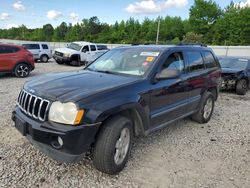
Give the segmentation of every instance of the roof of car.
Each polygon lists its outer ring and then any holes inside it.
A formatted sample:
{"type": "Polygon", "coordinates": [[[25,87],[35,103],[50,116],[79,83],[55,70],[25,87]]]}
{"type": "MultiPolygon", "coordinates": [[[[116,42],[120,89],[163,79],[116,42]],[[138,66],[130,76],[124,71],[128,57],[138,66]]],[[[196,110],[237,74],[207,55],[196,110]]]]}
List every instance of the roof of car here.
{"type": "Polygon", "coordinates": [[[82,41],[76,41],[72,43],[74,43],[80,45],[80,46],[93,44],[93,43],[82,41]]]}
{"type": "Polygon", "coordinates": [[[212,49],[210,48],[205,46],[193,45],[134,45],[130,46],[122,46],[117,48],[142,48],[147,49],[158,50],[162,51],[172,49],[186,48],[197,49],[212,49]]]}
{"type": "Polygon", "coordinates": [[[8,44],[0,43],[0,46],[8,46],[13,47],[24,48],[20,45],[12,44],[8,44]]]}

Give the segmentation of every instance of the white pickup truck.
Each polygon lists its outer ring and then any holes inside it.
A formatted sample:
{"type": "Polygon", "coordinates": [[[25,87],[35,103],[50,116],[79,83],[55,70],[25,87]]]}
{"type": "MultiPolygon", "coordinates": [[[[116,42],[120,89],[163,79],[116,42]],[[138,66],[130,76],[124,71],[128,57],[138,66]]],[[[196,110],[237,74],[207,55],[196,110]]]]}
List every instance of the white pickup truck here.
{"type": "Polygon", "coordinates": [[[65,48],[61,48],[55,49],[53,57],[58,64],[68,64],[80,66],[80,65],[88,63],[93,61],[107,51],[108,51],[108,49],[106,45],[92,44],[94,43],[84,42],[72,42],[65,48]]]}

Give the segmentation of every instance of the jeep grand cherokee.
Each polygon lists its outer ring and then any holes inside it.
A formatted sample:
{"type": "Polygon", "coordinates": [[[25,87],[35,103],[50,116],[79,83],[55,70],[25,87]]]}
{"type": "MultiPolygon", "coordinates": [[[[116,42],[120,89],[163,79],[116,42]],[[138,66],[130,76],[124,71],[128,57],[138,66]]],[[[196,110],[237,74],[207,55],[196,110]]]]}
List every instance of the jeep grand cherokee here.
{"type": "Polygon", "coordinates": [[[96,168],[103,172],[110,174],[116,174],[124,168],[130,153],[133,136],[145,135],[164,127],[180,119],[190,116],[199,123],[205,123],[209,121],[212,115],[215,102],[217,98],[221,72],[217,59],[211,49],[203,46],[187,46],[183,45],[170,47],[164,46],[138,46],[117,48],[108,52],[82,70],[78,71],[50,74],[38,77],[26,83],[18,97],[17,104],[13,113],[12,118],[17,129],[33,143],[38,149],[56,160],[66,162],[74,162],[79,160],[90,148],[93,153],[93,161],[96,168]]]}

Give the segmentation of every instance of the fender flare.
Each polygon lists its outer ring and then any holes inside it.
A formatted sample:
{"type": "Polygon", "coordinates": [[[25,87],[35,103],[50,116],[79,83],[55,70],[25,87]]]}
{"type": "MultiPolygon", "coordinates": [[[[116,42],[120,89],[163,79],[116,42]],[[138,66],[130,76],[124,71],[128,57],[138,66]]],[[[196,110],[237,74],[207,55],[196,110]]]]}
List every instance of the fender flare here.
{"type": "Polygon", "coordinates": [[[20,60],[22,61],[18,61],[15,65],[12,70],[12,74],[13,73],[15,72],[15,68],[20,64],[23,63],[28,65],[29,66],[31,70],[30,71],[34,69],[32,68],[34,68],[32,64],[25,60],[20,60]]]}
{"type": "Polygon", "coordinates": [[[146,135],[150,127],[150,121],[149,117],[142,106],[140,104],[136,103],[129,103],[118,106],[117,106],[106,111],[105,111],[98,116],[97,115],[96,122],[103,122],[107,120],[107,119],[111,117],[127,111],[133,111],[139,117],[136,117],[140,120],[139,124],[141,131],[142,135],[146,135]]]}

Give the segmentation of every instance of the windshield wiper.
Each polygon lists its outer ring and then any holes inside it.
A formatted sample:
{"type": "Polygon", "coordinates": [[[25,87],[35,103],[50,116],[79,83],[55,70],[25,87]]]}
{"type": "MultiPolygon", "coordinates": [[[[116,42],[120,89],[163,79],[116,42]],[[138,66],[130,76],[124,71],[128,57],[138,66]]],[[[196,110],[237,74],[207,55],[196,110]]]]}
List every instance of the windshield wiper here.
{"type": "Polygon", "coordinates": [[[105,70],[97,70],[89,68],[86,68],[85,70],[97,72],[109,74],[116,74],[116,73],[111,71],[105,70]]]}
{"type": "Polygon", "coordinates": [[[116,74],[114,72],[106,70],[92,70],[94,71],[102,73],[112,74],[116,74]]]}

